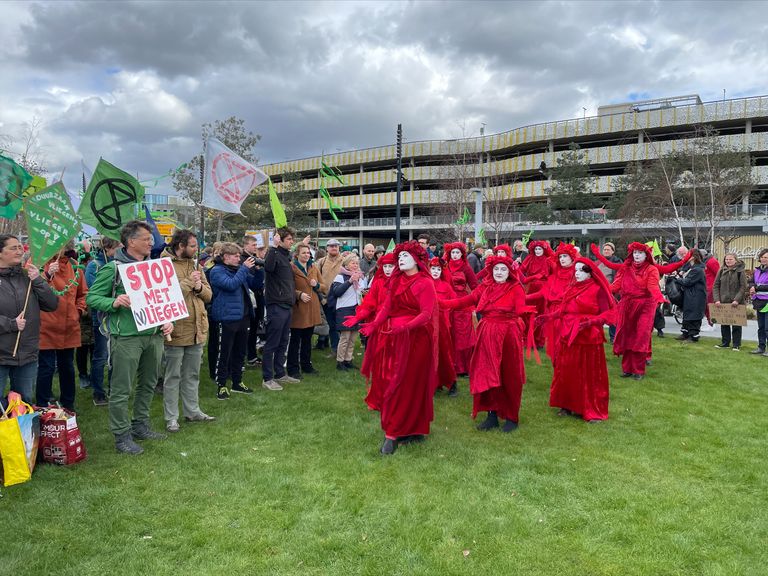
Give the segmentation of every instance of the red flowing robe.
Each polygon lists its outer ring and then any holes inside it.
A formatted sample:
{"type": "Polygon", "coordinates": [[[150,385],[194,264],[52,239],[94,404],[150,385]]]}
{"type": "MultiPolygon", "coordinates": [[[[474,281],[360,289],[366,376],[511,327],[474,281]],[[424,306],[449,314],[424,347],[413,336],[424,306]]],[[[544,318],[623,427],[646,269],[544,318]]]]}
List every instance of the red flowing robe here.
{"type": "Polygon", "coordinates": [[[642,265],[624,264],[617,272],[616,277],[611,286],[612,291],[621,293],[621,299],[618,303],[617,314],[617,329],[614,341],[614,354],[618,356],[628,352],[633,352],[647,356],[651,350],[651,335],[653,327],[656,306],[665,300],[659,289],[659,272],[654,265],[646,261],[642,265]]]}
{"type": "MultiPolygon", "coordinates": [[[[521,271],[523,275],[523,282],[529,295],[540,291],[544,286],[548,277],[552,271],[552,261],[547,255],[537,256],[531,251],[528,256],[521,264],[521,271]]],[[[544,346],[545,342],[544,326],[535,327],[534,336],[537,348],[544,346]]],[[[543,299],[538,299],[535,303],[537,315],[543,315],[546,311],[546,301],[543,299]]]]}
{"type": "MultiPolygon", "coordinates": [[[[441,309],[439,323],[438,351],[437,388],[450,388],[457,378],[454,365],[453,352],[453,342],[451,332],[451,314],[449,309],[441,309]]],[[[451,285],[446,281],[439,277],[435,282],[435,288],[438,301],[453,299],[456,295],[451,285]]]]}
{"type": "MultiPolygon", "coordinates": [[[[361,303],[357,308],[355,316],[358,322],[372,321],[383,304],[387,295],[387,290],[390,283],[390,279],[382,274],[380,277],[375,277],[370,289],[363,299],[361,303]]],[[[369,338],[363,360],[361,372],[367,375],[368,389],[368,395],[372,398],[380,398],[382,394],[384,378],[382,373],[383,365],[370,365],[367,374],[365,371],[368,358],[374,356],[375,339],[369,338]]]]}
{"type": "Polygon", "coordinates": [[[381,327],[371,335],[368,346],[373,354],[366,353],[361,371],[369,380],[379,378],[379,385],[372,385],[365,400],[370,409],[380,411],[382,428],[388,438],[429,434],[430,424],[433,418],[433,396],[436,388],[437,370],[437,342],[439,315],[433,279],[422,272],[411,276],[399,276],[397,282],[389,282],[390,293],[376,316],[376,322],[381,327]],[[407,326],[405,331],[392,335],[393,329],[407,326]]]}
{"type": "MultiPolygon", "coordinates": [[[[451,314],[451,321],[454,350],[453,358],[456,372],[460,374],[466,374],[469,370],[469,364],[476,339],[471,310],[454,310],[451,314]]],[[[466,294],[478,287],[476,276],[464,258],[457,260],[449,260],[448,267],[452,288],[457,295],[466,294]]]]}
{"type": "Polygon", "coordinates": [[[612,321],[613,314],[604,292],[591,277],[582,282],[574,284],[565,294],[559,313],[561,317],[561,330],[558,342],[557,363],[554,367],[553,377],[550,394],[550,406],[566,409],[581,416],[586,420],[602,420],[608,418],[609,384],[604,347],[605,338],[602,324],[612,321]],[[601,324],[594,324],[579,330],[579,325],[583,320],[602,320],[601,324]]]}
{"type": "Polygon", "coordinates": [[[530,310],[525,306],[525,293],[518,281],[501,283],[486,280],[475,292],[451,302],[451,307],[463,307],[475,305],[481,319],[478,326],[477,341],[470,362],[470,390],[473,395],[473,419],[480,411],[494,411],[503,419],[518,422],[523,386],[526,378],[523,360],[523,332],[525,324],[521,316],[530,310]]]}
{"type": "Polygon", "coordinates": [[[526,302],[535,303],[543,299],[545,303],[545,312],[554,316],[544,325],[543,332],[546,342],[546,352],[552,362],[553,366],[556,364],[559,338],[561,331],[561,319],[556,313],[560,307],[565,293],[574,281],[574,265],[564,268],[558,263],[553,271],[547,278],[541,290],[535,293],[530,293],[526,298],[526,302]]]}

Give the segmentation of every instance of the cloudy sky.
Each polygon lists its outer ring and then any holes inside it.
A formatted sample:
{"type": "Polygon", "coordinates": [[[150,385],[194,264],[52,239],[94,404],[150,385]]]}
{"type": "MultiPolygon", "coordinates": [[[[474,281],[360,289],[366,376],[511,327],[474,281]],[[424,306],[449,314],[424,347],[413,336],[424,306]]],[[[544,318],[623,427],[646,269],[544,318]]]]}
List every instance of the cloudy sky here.
{"type": "Polygon", "coordinates": [[[25,126],[39,122],[39,153],[52,172],[67,167],[66,186],[77,186],[82,161],[92,168],[100,156],[143,178],[163,173],[200,152],[200,124],[235,115],[245,119],[247,128],[263,136],[257,151],[263,163],[391,143],[399,121],[408,141],[478,135],[483,123],[487,134],[545,121],[595,114],[598,105],[628,100],[698,93],[705,100],[728,98],[768,94],[768,2],[629,2],[231,2],[0,2],[0,131],[12,153],[22,151],[25,126]]]}

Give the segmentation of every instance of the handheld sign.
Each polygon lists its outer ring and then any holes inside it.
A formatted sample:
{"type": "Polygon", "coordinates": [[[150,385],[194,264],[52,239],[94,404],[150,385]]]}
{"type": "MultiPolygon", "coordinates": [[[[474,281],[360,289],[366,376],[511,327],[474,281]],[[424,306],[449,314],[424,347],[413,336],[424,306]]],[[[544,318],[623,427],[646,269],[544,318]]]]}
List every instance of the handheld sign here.
{"type": "Polygon", "coordinates": [[[722,325],[747,326],[746,305],[732,306],[730,303],[726,304],[718,304],[710,303],[709,306],[710,317],[718,323],[722,325]]]}
{"type": "Polygon", "coordinates": [[[170,322],[188,317],[189,313],[170,257],[118,265],[118,269],[126,294],[130,297],[131,309],[138,330],[143,331],[170,322]]]}

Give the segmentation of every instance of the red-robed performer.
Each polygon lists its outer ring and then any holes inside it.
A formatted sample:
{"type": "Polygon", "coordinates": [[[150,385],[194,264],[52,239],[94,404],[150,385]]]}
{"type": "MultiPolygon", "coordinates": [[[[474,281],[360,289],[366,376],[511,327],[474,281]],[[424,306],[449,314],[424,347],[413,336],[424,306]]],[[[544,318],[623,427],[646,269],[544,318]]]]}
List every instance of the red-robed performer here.
{"type": "Polygon", "coordinates": [[[603,324],[613,323],[615,303],[608,282],[596,264],[580,256],[573,266],[575,282],[566,291],[559,309],[546,316],[546,320],[556,317],[561,318],[557,357],[550,393],[550,406],[560,408],[558,415],[577,415],[590,422],[608,419],[609,385],[604,346],[605,339],[603,324]]]}
{"type": "MultiPolygon", "coordinates": [[[[349,317],[342,323],[349,328],[358,323],[372,321],[386,298],[391,278],[396,267],[396,261],[394,252],[382,255],[377,262],[377,267],[370,285],[369,290],[356,310],[355,316],[349,317]]],[[[366,401],[380,407],[383,390],[382,383],[384,379],[381,374],[373,372],[368,380],[368,395],[366,401]]],[[[367,347],[365,354],[369,354],[367,347]]],[[[379,368],[383,368],[382,364],[379,368]]]]}
{"type": "MultiPolygon", "coordinates": [[[[481,317],[478,327],[477,342],[472,355],[470,366],[470,390],[473,395],[473,419],[480,411],[488,411],[487,418],[478,426],[478,430],[489,430],[499,426],[499,418],[506,419],[503,432],[511,432],[518,427],[522,391],[526,376],[523,360],[523,346],[524,316],[533,312],[533,307],[525,306],[525,295],[517,273],[517,264],[509,257],[490,256],[487,265],[492,272],[475,292],[453,300],[440,302],[440,306],[455,309],[466,309],[474,306],[481,317]]],[[[529,344],[533,347],[533,336],[530,332],[529,344]]]]}
{"type": "MultiPolygon", "coordinates": [[[[453,343],[451,335],[450,310],[441,308],[440,313],[438,348],[437,389],[444,388],[448,389],[448,396],[454,397],[458,394],[453,356],[453,343]]],[[[433,257],[429,262],[430,274],[434,281],[436,294],[438,301],[453,299],[456,295],[450,283],[442,262],[438,257],[433,257]]]]}
{"type": "Polygon", "coordinates": [[[439,319],[434,283],[428,271],[427,252],[414,240],[396,246],[394,253],[398,263],[387,290],[388,294],[374,321],[363,326],[359,332],[370,337],[361,372],[370,381],[374,373],[382,377],[382,394],[376,397],[367,396],[366,401],[370,409],[380,411],[382,428],[386,436],[379,452],[385,455],[393,454],[400,443],[422,441],[429,432],[433,414],[433,395],[436,388],[437,370],[437,343],[439,319]]]}
{"type": "Polygon", "coordinates": [[[590,246],[594,255],[604,264],[617,272],[615,279],[611,286],[612,292],[622,295],[617,308],[617,329],[614,341],[614,354],[622,357],[622,378],[632,377],[637,380],[643,379],[646,371],[646,362],[651,352],[651,340],[656,306],[666,301],[659,288],[660,273],[670,273],[684,265],[689,257],[673,264],[658,265],[653,262],[651,247],[639,242],[633,242],[628,246],[627,257],[623,263],[613,263],[604,258],[596,245],[590,246]]]}
{"type": "MultiPolygon", "coordinates": [[[[467,375],[469,370],[469,364],[476,338],[472,318],[471,310],[456,310],[451,312],[451,321],[454,350],[453,356],[456,371],[458,375],[467,375]]],[[[447,258],[447,267],[452,287],[457,295],[464,295],[475,289],[479,285],[477,279],[467,260],[465,243],[457,242],[444,245],[444,258],[447,258]]]]}
{"type": "MultiPolygon", "coordinates": [[[[541,291],[553,269],[553,252],[548,241],[538,240],[529,242],[528,246],[528,255],[522,263],[520,268],[523,283],[527,293],[531,294],[541,291]]],[[[534,337],[537,348],[543,348],[545,343],[544,325],[540,325],[535,328],[534,337]]],[[[546,299],[538,299],[535,303],[538,316],[546,313],[546,299]]]]}
{"type": "MultiPolygon", "coordinates": [[[[502,257],[509,256],[511,257],[513,253],[512,248],[507,244],[499,244],[493,248],[493,255],[502,257]]],[[[477,282],[482,282],[484,278],[490,275],[491,271],[486,265],[480,272],[476,274],[477,282]]]]}
{"type": "MultiPolygon", "coordinates": [[[[543,299],[545,306],[545,310],[547,314],[558,310],[566,291],[574,281],[573,266],[578,254],[575,246],[561,241],[554,254],[552,269],[543,286],[538,292],[530,293],[526,296],[526,302],[535,304],[543,299]]],[[[546,343],[546,352],[555,367],[557,358],[559,335],[561,331],[561,319],[555,315],[551,321],[545,324],[543,330],[546,343]]]]}

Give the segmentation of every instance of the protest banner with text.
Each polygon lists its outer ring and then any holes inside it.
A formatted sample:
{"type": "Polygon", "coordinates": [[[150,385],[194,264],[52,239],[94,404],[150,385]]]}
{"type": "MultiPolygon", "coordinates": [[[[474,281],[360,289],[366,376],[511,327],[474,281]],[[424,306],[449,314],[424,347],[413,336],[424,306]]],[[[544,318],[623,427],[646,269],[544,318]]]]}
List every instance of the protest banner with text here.
{"type": "Polygon", "coordinates": [[[130,299],[132,312],[137,328],[141,331],[188,317],[189,313],[170,257],[122,264],[117,267],[126,292],[130,299]]]}

